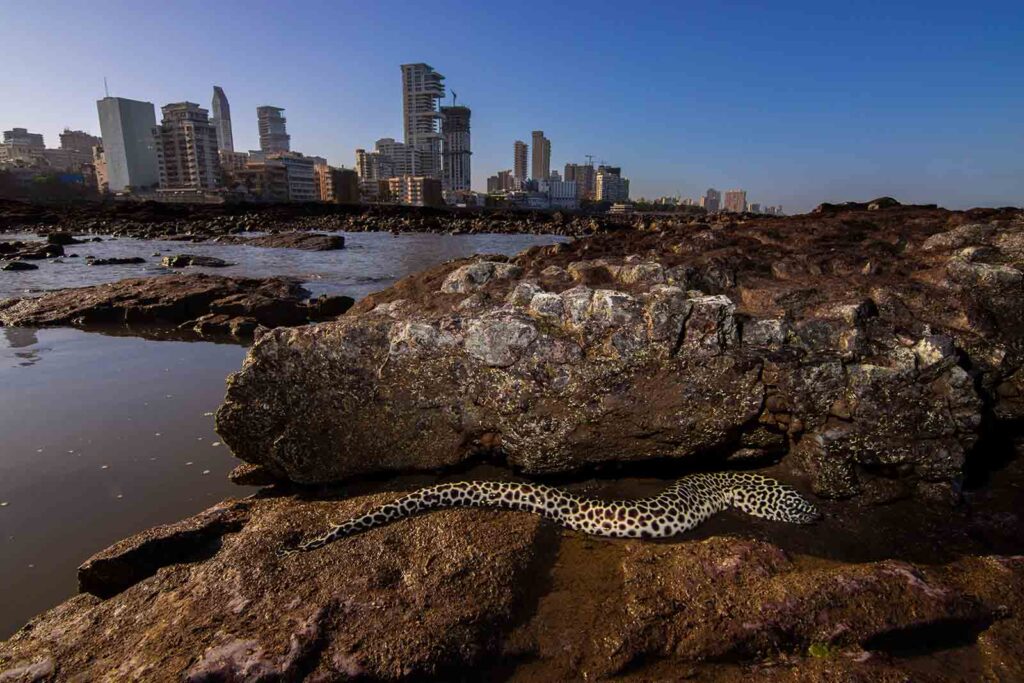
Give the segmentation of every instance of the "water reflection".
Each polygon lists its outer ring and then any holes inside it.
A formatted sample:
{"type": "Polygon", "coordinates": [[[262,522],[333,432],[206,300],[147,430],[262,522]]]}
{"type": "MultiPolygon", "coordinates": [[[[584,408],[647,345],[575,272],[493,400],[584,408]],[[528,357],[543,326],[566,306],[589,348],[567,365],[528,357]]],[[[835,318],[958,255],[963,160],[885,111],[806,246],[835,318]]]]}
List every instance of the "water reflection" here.
{"type": "MultiPolygon", "coordinates": [[[[39,342],[36,328],[12,327],[1,327],[0,333],[6,342],[7,349],[24,349],[37,346],[39,342]]],[[[25,367],[33,365],[39,360],[42,347],[24,351],[15,351],[12,355],[16,364],[25,367]]]]}

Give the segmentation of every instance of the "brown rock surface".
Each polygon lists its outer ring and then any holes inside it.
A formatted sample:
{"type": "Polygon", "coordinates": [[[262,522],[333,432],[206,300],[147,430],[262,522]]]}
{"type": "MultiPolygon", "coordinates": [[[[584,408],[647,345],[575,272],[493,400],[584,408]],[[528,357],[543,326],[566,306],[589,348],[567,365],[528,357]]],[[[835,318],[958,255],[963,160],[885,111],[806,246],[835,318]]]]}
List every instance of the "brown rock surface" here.
{"type": "Polygon", "coordinates": [[[151,325],[195,327],[199,334],[232,334],[241,338],[251,338],[256,326],[301,325],[329,314],[336,315],[346,307],[338,303],[313,300],[312,307],[305,297],[309,294],[294,281],[277,278],[263,279],[233,278],[198,274],[129,279],[107,284],[56,291],[35,298],[0,300],[0,325],[37,327],[61,325],[84,327],[118,325],[141,326],[151,325]]]}
{"type": "Polygon", "coordinates": [[[284,232],[255,237],[248,237],[232,235],[219,238],[215,241],[269,248],[288,248],[312,251],[328,251],[342,249],[346,246],[344,237],[340,235],[329,235],[306,232],[284,232]]]}
{"type": "MultiPolygon", "coordinates": [[[[1020,647],[1024,640],[1024,557],[979,556],[928,566],[894,559],[853,563],[786,552],[771,543],[733,535],[659,543],[592,539],[556,529],[530,515],[509,512],[445,511],[409,519],[331,544],[317,552],[281,557],[277,550],[323,530],[327,522],[360,513],[398,494],[389,492],[337,501],[271,495],[224,503],[183,522],[147,531],[105,550],[82,566],[83,586],[109,597],[83,593],[36,618],[0,647],[0,680],[349,680],[447,680],[468,676],[490,680],[661,680],[686,673],[701,680],[889,681],[1013,680],[1021,674],[1020,647]]],[[[800,526],[795,534],[814,539],[829,530],[800,526]]],[[[781,526],[758,522],[753,528],[775,532],[781,526]]]]}
{"type": "Polygon", "coordinates": [[[13,673],[34,666],[51,671],[37,680],[186,680],[190,681],[265,680],[338,680],[354,677],[415,680],[438,675],[455,666],[472,666],[497,647],[507,626],[530,593],[529,573],[537,556],[539,523],[535,518],[484,512],[451,512],[420,518],[333,546],[321,553],[279,557],[276,550],[301,534],[319,533],[329,517],[357,514],[383,499],[376,496],[341,502],[303,502],[290,498],[258,499],[223,505],[184,523],[147,532],[116,545],[82,568],[98,587],[124,589],[105,600],[83,593],[37,618],[0,647],[0,680],[19,680],[13,673]],[[153,575],[124,587],[125,570],[137,565],[153,575]],[[112,586],[99,565],[120,563],[112,586]],[[227,515],[234,521],[211,530],[212,519],[227,515]],[[177,544],[176,553],[164,554],[153,546],[177,544]]]}

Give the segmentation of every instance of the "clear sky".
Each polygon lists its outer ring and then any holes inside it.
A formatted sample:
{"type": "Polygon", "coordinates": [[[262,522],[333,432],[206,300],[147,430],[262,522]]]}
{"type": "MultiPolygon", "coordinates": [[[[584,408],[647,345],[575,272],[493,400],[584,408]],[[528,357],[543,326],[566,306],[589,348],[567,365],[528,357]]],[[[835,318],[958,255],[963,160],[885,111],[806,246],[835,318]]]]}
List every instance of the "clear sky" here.
{"type": "Polygon", "coordinates": [[[783,205],[790,212],[809,209],[821,201],[863,200],[886,193],[906,202],[935,202],[951,208],[1024,204],[1024,1],[804,2],[510,2],[234,2],[229,0],[138,2],[0,1],[0,42],[6,63],[0,73],[0,130],[18,126],[42,133],[52,147],[65,126],[99,133],[95,105],[107,76],[111,94],[163,104],[187,99],[209,107],[214,83],[223,87],[231,103],[236,150],[257,147],[255,107],[263,103],[285,107],[293,149],[351,167],[356,146],[370,148],[378,137],[401,138],[400,63],[429,62],[472,111],[473,188],[484,189],[487,176],[512,166],[512,143],[541,128],[551,140],[553,168],[592,156],[623,168],[634,197],[667,195],[698,196],[708,187],[747,189],[749,201],[783,205]]]}

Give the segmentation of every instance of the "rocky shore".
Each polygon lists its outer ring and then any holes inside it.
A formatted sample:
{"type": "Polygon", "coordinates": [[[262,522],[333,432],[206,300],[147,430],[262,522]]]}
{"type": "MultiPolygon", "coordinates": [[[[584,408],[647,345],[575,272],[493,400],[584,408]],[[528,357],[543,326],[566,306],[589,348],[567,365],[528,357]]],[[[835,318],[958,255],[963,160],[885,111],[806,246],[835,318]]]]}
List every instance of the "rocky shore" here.
{"type": "MultiPolygon", "coordinates": [[[[453,233],[458,234],[504,233],[550,234],[580,236],[626,227],[633,224],[631,220],[600,215],[584,215],[527,211],[512,211],[440,209],[394,206],[333,205],[323,203],[263,205],[239,204],[217,205],[178,205],[154,203],[115,203],[50,207],[0,200],[0,233],[73,233],[77,235],[95,234],[192,242],[239,240],[239,233],[262,232],[271,233],[271,242],[282,242],[278,234],[314,231],[453,233]]],[[[252,241],[253,246],[302,246],[286,243],[268,244],[252,241]]],[[[294,236],[283,241],[302,241],[294,236]]],[[[638,223],[651,223],[650,219],[640,219],[638,223]]]]}
{"type": "MultiPolygon", "coordinates": [[[[1024,441],[1024,212],[1009,209],[952,212],[932,207],[904,207],[885,201],[823,206],[815,213],[785,219],[727,218],[604,231],[571,243],[534,248],[511,258],[486,255],[445,264],[409,277],[316,325],[267,319],[217,414],[217,431],[245,465],[237,480],[273,484],[250,498],[224,502],[188,520],[143,532],[95,555],[80,567],[80,594],[35,619],[0,647],[0,680],[526,680],[893,681],[1016,680],[1024,678],[1024,441]],[[687,472],[735,468],[761,471],[809,492],[825,516],[817,526],[789,526],[727,512],[671,543],[586,538],[519,512],[447,511],[404,520],[305,554],[281,557],[279,550],[426,482],[469,477],[543,479],[582,492],[611,496],[642,496],[687,472]]],[[[222,297],[274,302],[292,296],[294,284],[257,282],[243,286],[207,276],[198,317],[266,310],[271,304],[226,307],[222,297]]],[[[0,307],[4,324],[65,324],[88,315],[57,293],[0,307]]],[[[92,311],[152,311],[155,320],[179,305],[126,297],[120,284],[94,293],[92,311]]]]}
{"type": "Polygon", "coordinates": [[[0,325],[38,327],[69,326],[87,329],[120,329],[133,331],[140,336],[164,336],[168,330],[188,331],[200,337],[215,338],[226,336],[249,342],[259,327],[285,327],[333,318],[345,312],[353,303],[352,298],[341,296],[309,298],[309,293],[294,281],[278,278],[257,279],[222,277],[197,273],[122,280],[114,283],[52,292],[38,297],[0,301],[0,325]]]}

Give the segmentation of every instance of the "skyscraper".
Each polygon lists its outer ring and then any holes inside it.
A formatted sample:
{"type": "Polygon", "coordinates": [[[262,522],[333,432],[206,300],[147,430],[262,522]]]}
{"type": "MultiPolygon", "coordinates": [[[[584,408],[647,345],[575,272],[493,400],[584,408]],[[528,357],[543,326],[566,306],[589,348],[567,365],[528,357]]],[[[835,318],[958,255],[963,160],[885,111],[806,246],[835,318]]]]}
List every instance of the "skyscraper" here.
{"type": "Polygon", "coordinates": [[[709,187],[701,201],[701,205],[705,208],[708,213],[715,213],[719,211],[721,207],[721,192],[709,187]]]}
{"type": "Polygon", "coordinates": [[[212,104],[212,123],[216,129],[218,150],[229,152],[234,152],[230,107],[223,89],[219,86],[214,86],[212,104]]]}
{"type": "Polygon", "coordinates": [[[191,102],[171,103],[161,108],[163,120],[153,131],[155,139],[161,189],[186,190],[213,190],[220,185],[221,176],[217,144],[217,133],[208,116],[208,111],[191,102]]]}
{"type": "Polygon", "coordinates": [[[726,191],[724,197],[724,210],[731,212],[741,213],[747,210],[746,195],[746,191],[737,189],[726,191]]]}
{"type": "Polygon", "coordinates": [[[281,114],[285,109],[272,106],[261,106],[257,108],[260,143],[260,149],[265,153],[281,153],[290,151],[290,137],[286,131],[286,120],[281,114]]]}
{"type": "Polygon", "coordinates": [[[575,182],[579,199],[593,199],[596,181],[596,176],[594,167],[590,164],[574,164],[570,163],[565,165],[564,170],[564,180],[567,182],[575,182]]]}
{"type": "Polygon", "coordinates": [[[470,108],[463,106],[441,107],[443,145],[442,149],[443,163],[442,184],[444,191],[467,191],[471,189],[471,169],[470,108]]]}
{"type": "Polygon", "coordinates": [[[524,182],[528,179],[527,172],[528,144],[517,140],[514,144],[514,162],[513,167],[514,177],[520,182],[524,182]]]}
{"type": "Polygon", "coordinates": [[[113,97],[107,97],[98,101],[97,105],[107,169],[107,179],[110,192],[120,192],[130,187],[139,188],[156,186],[159,181],[159,174],[153,130],[156,124],[153,103],[113,97]]]}
{"type": "Polygon", "coordinates": [[[413,149],[411,175],[441,179],[442,163],[442,136],[439,130],[439,123],[441,116],[438,106],[439,100],[444,98],[444,76],[425,63],[401,64],[402,78],[404,133],[406,144],[413,149]]]}
{"type": "Polygon", "coordinates": [[[532,131],[532,143],[533,147],[531,171],[533,180],[548,180],[550,173],[550,163],[551,149],[550,140],[545,137],[543,131],[532,131]]]}
{"type": "Polygon", "coordinates": [[[596,176],[595,185],[595,199],[600,201],[623,202],[629,200],[629,180],[621,177],[621,171],[619,167],[599,166],[596,176]]]}

